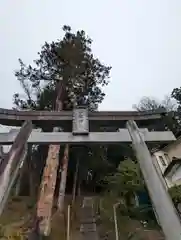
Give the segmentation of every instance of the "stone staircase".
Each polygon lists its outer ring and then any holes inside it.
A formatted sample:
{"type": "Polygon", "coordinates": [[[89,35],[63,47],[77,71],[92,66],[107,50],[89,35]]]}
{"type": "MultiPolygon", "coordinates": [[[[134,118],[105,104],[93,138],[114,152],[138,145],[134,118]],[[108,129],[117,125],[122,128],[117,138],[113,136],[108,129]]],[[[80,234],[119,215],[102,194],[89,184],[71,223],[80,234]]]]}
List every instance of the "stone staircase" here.
{"type": "Polygon", "coordinates": [[[80,240],[98,240],[98,235],[96,227],[96,222],[94,213],[93,208],[93,198],[91,197],[84,197],[81,210],[80,221],[80,240]]]}

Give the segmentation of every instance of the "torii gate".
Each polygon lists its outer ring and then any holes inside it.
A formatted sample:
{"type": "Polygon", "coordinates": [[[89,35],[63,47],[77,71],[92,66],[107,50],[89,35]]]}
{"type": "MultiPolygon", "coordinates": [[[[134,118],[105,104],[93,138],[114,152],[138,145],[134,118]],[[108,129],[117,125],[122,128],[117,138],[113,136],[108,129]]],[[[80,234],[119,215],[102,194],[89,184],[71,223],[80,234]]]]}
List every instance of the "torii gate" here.
{"type": "MultiPolygon", "coordinates": [[[[147,146],[145,142],[167,142],[176,140],[173,133],[169,131],[163,131],[159,132],[155,131],[148,131],[148,128],[139,129],[137,125],[145,127],[151,123],[160,120],[164,113],[160,112],[155,113],[151,112],[94,112],[90,113],[84,108],[78,108],[71,112],[67,112],[63,111],[59,112],[53,112],[43,111],[39,112],[35,111],[20,111],[0,109],[0,124],[3,124],[13,126],[21,126],[24,121],[24,123],[19,132],[17,131],[11,131],[8,133],[0,133],[0,144],[13,144],[6,160],[0,163],[0,212],[1,214],[3,209],[11,188],[17,176],[20,164],[26,154],[26,148],[27,144],[39,144],[68,143],[72,144],[87,143],[104,143],[111,144],[122,142],[131,143],[136,155],[155,210],[159,219],[160,224],[167,240],[177,240],[181,239],[181,223],[172,201],[168,193],[162,183],[153,164],[151,156],[147,146]],[[48,122],[53,126],[70,127],[72,125],[72,132],[38,132],[33,129],[33,124],[40,126],[42,122],[48,122]],[[95,132],[95,130],[108,126],[113,126],[120,130],[116,132],[95,132]]],[[[49,211],[46,216],[42,216],[46,219],[50,219],[51,211],[49,211]]]]}

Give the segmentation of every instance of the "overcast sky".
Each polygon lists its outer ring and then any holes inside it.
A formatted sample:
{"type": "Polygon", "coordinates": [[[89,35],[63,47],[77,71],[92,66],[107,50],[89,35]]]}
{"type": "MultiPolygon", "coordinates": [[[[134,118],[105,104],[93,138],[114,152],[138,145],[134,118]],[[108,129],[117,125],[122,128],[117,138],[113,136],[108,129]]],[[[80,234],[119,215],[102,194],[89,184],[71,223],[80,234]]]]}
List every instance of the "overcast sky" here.
{"type": "Polygon", "coordinates": [[[51,41],[62,37],[62,33],[61,28],[64,24],[69,25],[75,30],[82,29],[93,39],[93,52],[101,61],[112,66],[110,83],[106,90],[107,97],[99,109],[104,110],[127,110],[131,109],[133,104],[137,103],[142,96],[153,96],[160,99],[171,92],[173,88],[181,86],[181,0],[91,0],[91,1],[79,0],[0,0],[0,77],[1,81],[0,90],[0,107],[8,108],[12,108],[12,95],[16,92],[20,92],[20,87],[14,75],[14,70],[19,68],[18,58],[22,58],[27,64],[31,63],[36,57],[41,45],[46,41],[51,41]]]}

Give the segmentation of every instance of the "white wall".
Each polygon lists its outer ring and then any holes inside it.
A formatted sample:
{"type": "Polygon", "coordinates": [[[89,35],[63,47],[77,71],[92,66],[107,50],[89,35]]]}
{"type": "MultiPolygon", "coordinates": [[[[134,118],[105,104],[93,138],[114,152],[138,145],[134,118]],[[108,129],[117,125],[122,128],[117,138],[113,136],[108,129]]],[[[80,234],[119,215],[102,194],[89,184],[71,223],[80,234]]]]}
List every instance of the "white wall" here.
{"type": "Polygon", "coordinates": [[[161,180],[167,189],[168,188],[169,188],[173,186],[174,184],[173,185],[172,180],[169,179],[164,177],[163,174],[168,166],[170,162],[171,161],[167,161],[169,160],[165,158],[164,153],[163,151],[159,151],[155,152],[152,156],[153,161],[155,166],[157,170],[157,172],[161,180]],[[162,156],[163,157],[166,164],[166,166],[163,165],[159,158],[159,156],[162,156]]]}
{"type": "Polygon", "coordinates": [[[166,162],[165,158],[164,157],[164,152],[163,151],[160,151],[156,152],[153,154],[155,157],[157,161],[162,173],[165,171],[169,164],[169,163],[168,161],[166,166],[165,166],[160,162],[159,158],[160,156],[164,158],[165,162],[166,162]]]}
{"type": "Polygon", "coordinates": [[[172,182],[176,184],[179,184],[180,186],[181,182],[181,165],[173,175],[172,178],[172,182]]]}
{"type": "Polygon", "coordinates": [[[178,142],[174,144],[169,148],[167,149],[169,150],[166,150],[170,158],[177,157],[177,158],[181,158],[181,143],[179,140],[178,142]]]}
{"type": "MultiPolygon", "coordinates": [[[[0,133],[6,133],[10,131],[12,129],[20,129],[20,127],[14,127],[8,126],[0,125],[0,133]]],[[[11,145],[3,145],[3,151],[4,153],[8,153],[11,147],[11,145]]]]}
{"type": "Polygon", "coordinates": [[[157,171],[162,180],[165,182],[167,187],[169,188],[175,185],[181,185],[181,166],[178,168],[171,178],[167,178],[163,177],[163,174],[166,169],[170,163],[168,159],[165,158],[164,153],[168,154],[169,159],[172,160],[173,157],[181,158],[181,142],[179,139],[178,141],[171,145],[167,148],[164,149],[164,151],[158,151],[153,154],[152,158],[154,162],[154,164],[157,168],[157,171]],[[162,156],[166,162],[166,166],[163,165],[159,158],[159,156],[162,156]]]}
{"type": "Polygon", "coordinates": [[[166,189],[170,186],[167,185],[169,184],[165,179],[162,174],[162,172],[159,164],[158,163],[157,159],[155,155],[152,156],[153,163],[157,172],[158,175],[161,181],[166,189]]]}
{"type": "MultiPolygon", "coordinates": [[[[171,160],[173,157],[180,158],[181,158],[181,143],[180,139],[178,140],[176,141],[178,142],[176,142],[171,146],[167,149],[166,149],[168,154],[171,160]]],[[[173,175],[171,179],[172,182],[172,186],[177,185],[181,185],[181,166],[180,166],[173,175]]]]}

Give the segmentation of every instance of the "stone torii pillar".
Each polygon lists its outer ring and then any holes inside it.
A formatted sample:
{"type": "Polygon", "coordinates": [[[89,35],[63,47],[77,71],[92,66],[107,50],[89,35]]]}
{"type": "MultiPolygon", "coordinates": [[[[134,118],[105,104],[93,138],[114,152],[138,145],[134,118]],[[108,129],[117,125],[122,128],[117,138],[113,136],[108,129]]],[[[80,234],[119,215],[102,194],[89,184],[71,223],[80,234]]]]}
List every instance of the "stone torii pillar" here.
{"type": "Polygon", "coordinates": [[[133,120],[127,121],[127,128],[130,134],[132,141],[132,145],[134,150],[142,172],[151,199],[159,220],[159,222],[166,238],[166,240],[181,240],[181,223],[178,215],[169,194],[165,188],[159,177],[153,164],[151,155],[144,140],[144,138],[140,132],[136,124],[133,120]]]}

